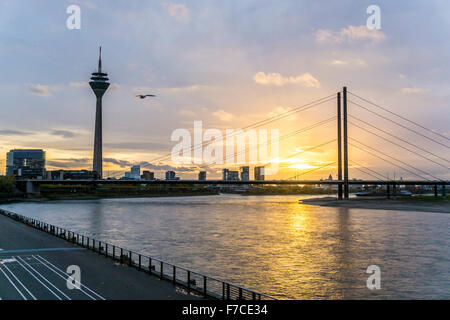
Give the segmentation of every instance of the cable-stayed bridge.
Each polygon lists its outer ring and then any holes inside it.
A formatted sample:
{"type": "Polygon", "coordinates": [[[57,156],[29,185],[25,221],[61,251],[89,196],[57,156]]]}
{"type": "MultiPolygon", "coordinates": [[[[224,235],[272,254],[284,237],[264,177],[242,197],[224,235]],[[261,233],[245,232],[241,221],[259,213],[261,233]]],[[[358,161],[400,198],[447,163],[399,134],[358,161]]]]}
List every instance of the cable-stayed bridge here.
{"type": "MultiPolygon", "coordinates": [[[[17,181],[23,188],[27,182],[30,189],[43,184],[145,184],[195,184],[228,185],[337,185],[339,198],[349,198],[349,185],[355,184],[364,185],[386,185],[388,194],[391,186],[395,187],[401,185],[425,185],[434,186],[434,191],[436,195],[438,187],[442,187],[442,193],[445,194],[445,186],[450,184],[449,179],[450,161],[448,156],[450,147],[450,138],[402,115],[348,90],[345,86],[342,91],[321,98],[244,127],[242,130],[255,129],[294,116],[332,101],[336,103],[336,114],[281,136],[278,141],[283,141],[299,135],[334,123],[336,127],[336,135],[333,139],[329,139],[295,153],[280,157],[282,161],[337,143],[337,149],[336,160],[318,166],[311,170],[301,172],[287,179],[251,180],[240,181],[234,180],[208,180],[204,181],[183,179],[179,180],[71,180],[45,181],[47,180],[17,181]],[[350,158],[349,153],[349,148],[365,155],[369,159],[376,159],[399,171],[414,179],[398,179],[392,178],[376,169],[350,158]],[[359,133],[365,134],[394,148],[398,152],[420,158],[420,163],[402,160],[399,156],[383,149],[376,148],[368,142],[362,139],[359,133]],[[337,170],[337,180],[308,180],[303,178],[314,172],[336,166],[337,170]],[[414,139],[402,137],[387,128],[387,123],[408,132],[414,139]],[[364,113],[378,118],[384,125],[380,126],[364,118],[364,113]],[[355,180],[350,178],[350,170],[354,170],[368,178],[355,180]],[[423,168],[424,164],[432,168],[438,168],[446,174],[437,174],[423,168]],[[351,113],[348,106],[352,106],[351,113]],[[425,141],[425,145],[418,142],[425,141]]],[[[171,160],[172,153],[154,158],[148,162],[139,164],[144,168],[151,168],[151,164],[160,164],[171,160]]],[[[191,145],[190,151],[194,152],[215,142],[213,140],[191,145]]],[[[245,150],[235,151],[225,156],[233,158],[248,152],[252,149],[248,146],[245,150]]],[[[211,165],[198,165],[197,170],[213,167],[211,165]]],[[[120,172],[109,177],[116,178],[124,173],[120,172]]],[[[224,138],[229,138],[238,133],[234,132],[224,138]]]]}

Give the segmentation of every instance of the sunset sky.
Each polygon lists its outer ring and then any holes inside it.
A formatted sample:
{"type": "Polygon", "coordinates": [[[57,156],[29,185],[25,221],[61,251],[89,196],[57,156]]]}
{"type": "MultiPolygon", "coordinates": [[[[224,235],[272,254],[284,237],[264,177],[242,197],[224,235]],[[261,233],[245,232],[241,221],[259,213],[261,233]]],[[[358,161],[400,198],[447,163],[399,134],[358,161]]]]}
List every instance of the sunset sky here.
{"type": "MultiPolygon", "coordinates": [[[[104,173],[128,170],[130,165],[144,162],[162,178],[162,171],[176,166],[183,178],[193,178],[196,169],[189,165],[174,165],[170,160],[159,163],[151,160],[169,153],[176,143],[169,139],[176,128],[192,129],[195,120],[202,120],[205,128],[238,129],[340,91],[344,85],[353,92],[450,138],[450,3],[446,1],[303,1],[299,0],[160,1],[125,0],[121,1],[2,0],[0,6],[0,172],[5,172],[6,152],[14,148],[41,148],[47,151],[47,169],[90,168],[92,161],[95,97],[87,83],[97,64],[98,46],[103,46],[103,66],[112,83],[103,100],[104,173]],[[81,7],[81,30],[66,29],[66,9],[72,3],[81,7]],[[366,9],[372,3],[381,7],[381,30],[368,30],[366,9]],[[157,94],[156,98],[141,100],[134,96],[141,93],[157,94]]],[[[442,157],[426,156],[445,166],[436,165],[349,124],[349,136],[438,177],[449,177],[448,163],[450,142],[444,138],[416,129],[441,143],[435,143],[350,104],[348,113],[442,157]]],[[[336,160],[336,142],[280,162],[282,168],[276,178],[286,178],[318,167],[336,160]]],[[[280,130],[280,136],[336,115],[336,102],[332,101],[263,127],[280,130]]],[[[335,138],[336,122],[330,123],[280,142],[280,159],[335,138]]],[[[364,165],[389,176],[419,178],[350,146],[352,166],[364,165]]],[[[336,174],[336,164],[303,177],[324,178],[336,174]]],[[[352,168],[351,177],[372,178],[352,168]]],[[[221,166],[210,168],[210,177],[218,177],[221,166]]],[[[358,101],[376,112],[380,110],[358,101]]]]}

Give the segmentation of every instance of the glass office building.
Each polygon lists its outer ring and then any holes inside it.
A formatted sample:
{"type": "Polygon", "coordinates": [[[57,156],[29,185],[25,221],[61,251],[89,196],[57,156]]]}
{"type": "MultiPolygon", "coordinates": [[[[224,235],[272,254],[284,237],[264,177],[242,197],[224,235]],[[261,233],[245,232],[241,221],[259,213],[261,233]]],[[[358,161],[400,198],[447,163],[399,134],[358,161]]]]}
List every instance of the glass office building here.
{"type": "Polygon", "coordinates": [[[43,178],[45,175],[45,152],[40,149],[15,149],[7,153],[6,170],[7,175],[14,175],[18,177],[33,179],[43,178]]]}

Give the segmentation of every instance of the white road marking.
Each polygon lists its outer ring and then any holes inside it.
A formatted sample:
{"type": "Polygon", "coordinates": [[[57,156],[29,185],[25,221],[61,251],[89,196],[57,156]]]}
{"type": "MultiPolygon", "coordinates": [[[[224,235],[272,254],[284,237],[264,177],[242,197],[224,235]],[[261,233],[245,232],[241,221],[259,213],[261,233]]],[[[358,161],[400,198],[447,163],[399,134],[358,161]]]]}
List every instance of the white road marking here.
{"type": "MultiPolygon", "coordinates": [[[[54,273],[63,279],[67,281],[68,277],[69,277],[67,273],[63,274],[65,275],[63,276],[52,268],[56,268],[58,267],[51,267],[47,265],[47,263],[40,260],[33,255],[32,257],[38,261],[39,261],[40,264],[45,266],[54,273]]],[[[80,286],[81,285],[79,290],[85,294],[93,300],[97,300],[96,298],[90,295],[82,289],[81,288],[82,284],[80,282],[80,286]]],[[[78,283],[78,281],[74,279],[75,282],[78,283]]]]}
{"type": "Polygon", "coordinates": [[[3,265],[16,280],[34,300],[38,300],[36,298],[25,286],[16,276],[7,266],[5,263],[4,265],[3,265]]]}
{"type": "Polygon", "coordinates": [[[3,270],[1,266],[0,265],[0,270],[4,275],[7,279],[13,286],[16,290],[22,297],[24,300],[28,300],[17,287],[8,276],[3,270]]]}
{"type": "MultiPolygon", "coordinates": [[[[62,274],[64,274],[64,276],[68,276],[67,273],[60,269],[50,262],[44,258],[39,255],[36,256],[40,259],[38,259],[33,255],[34,258],[42,263],[41,258],[44,262],[44,266],[45,264],[47,267],[46,263],[50,265],[55,269],[57,270],[62,274]]],[[[75,281],[76,283],[90,292],[98,297],[102,300],[106,300],[106,299],[86,286],[76,280],[75,281]]]]}
{"type": "Polygon", "coordinates": [[[21,267],[25,270],[31,275],[41,284],[54,295],[57,299],[62,300],[57,294],[48,287],[41,281],[30,271],[19,261],[17,261],[21,267]]]}

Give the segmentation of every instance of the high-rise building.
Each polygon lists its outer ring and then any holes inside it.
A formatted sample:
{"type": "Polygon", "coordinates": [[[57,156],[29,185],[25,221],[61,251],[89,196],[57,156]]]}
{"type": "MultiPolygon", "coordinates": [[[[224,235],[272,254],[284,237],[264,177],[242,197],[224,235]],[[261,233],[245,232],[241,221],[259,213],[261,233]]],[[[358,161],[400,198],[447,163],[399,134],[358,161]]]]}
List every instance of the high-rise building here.
{"type": "Polygon", "coordinates": [[[263,166],[259,166],[254,168],[254,179],[257,180],[265,180],[265,171],[263,166]]]}
{"type": "Polygon", "coordinates": [[[104,94],[108,88],[110,84],[108,81],[108,74],[102,72],[101,48],[100,46],[99,52],[98,71],[93,73],[89,84],[96,96],[96,108],[95,131],[94,146],[93,167],[93,171],[97,173],[100,179],[102,178],[103,169],[102,162],[102,98],[104,94]]]}
{"type": "Polygon", "coordinates": [[[147,180],[152,180],[156,179],[154,177],[154,172],[149,172],[151,171],[144,170],[142,175],[141,176],[142,179],[147,180]]]}
{"type": "Polygon", "coordinates": [[[244,181],[249,181],[249,173],[250,171],[249,166],[244,166],[240,168],[241,180],[244,181]]]}
{"type": "Polygon", "coordinates": [[[239,181],[239,171],[228,171],[227,179],[225,180],[238,181],[239,181]]]}
{"type": "Polygon", "coordinates": [[[6,168],[6,175],[14,175],[18,177],[32,179],[41,179],[45,177],[45,152],[40,149],[15,149],[7,153],[6,168]]]}
{"type": "Polygon", "coordinates": [[[140,165],[136,165],[132,166],[130,171],[132,176],[135,176],[140,177],[141,171],[140,165]]]}
{"type": "Polygon", "coordinates": [[[200,171],[198,175],[198,180],[202,181],[206,180],[206,178],[207,172],[205,171],[200,171]]]}
{"type": "Polygon", "coordinates": [[[167,181],[168,180],[178,180],[176,176],[176,173],[173,171],[166,171],[165,176],[167,181]]]}
{"type": "Polygon", "coordinates": [[[222,180],[227,180],[228,178],[228,174],[229,170],[227,169],[222,169],[222,180]]]}

